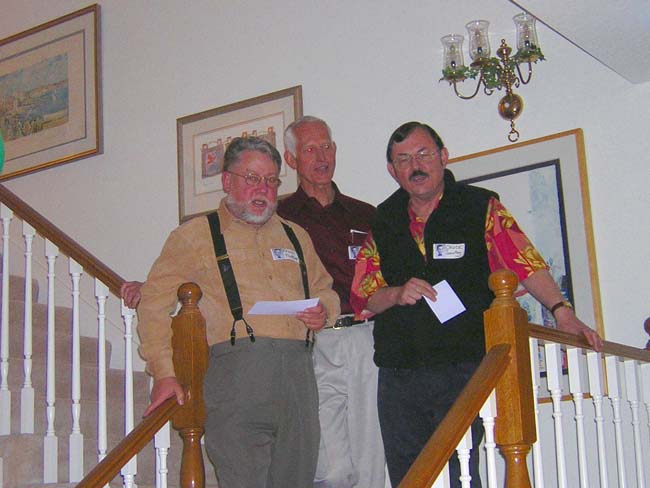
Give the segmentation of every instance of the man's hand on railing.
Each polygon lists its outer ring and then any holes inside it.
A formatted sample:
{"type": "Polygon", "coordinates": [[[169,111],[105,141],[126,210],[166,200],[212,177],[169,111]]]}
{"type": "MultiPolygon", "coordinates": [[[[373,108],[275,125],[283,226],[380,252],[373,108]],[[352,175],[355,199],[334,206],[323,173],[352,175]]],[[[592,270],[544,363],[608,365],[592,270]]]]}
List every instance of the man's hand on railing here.
{"type": "Polygon", "coordinates": [[[602,351],[602,340],[597,332],[579,320],[572,309],[567,307],[559,307],[554,315],[559,330],[570,333],[583,336],[590,345],[597,351],[602,351]]]}
{"type": "Polygon", "coordinates": [[[175,396],[179,405],[184,405],[184,392],[176,377],[172,376],[168,377],[162,378],[154,382],[154,385],[151,394],[151,403],[144,412],[143,417],[147,416],[151,413],[167,399],[171,397],[175,396]]]}
{"type": "Polygon", "coordinates": [[[520,282],[528,292],[542,304],[551,310],[559,330],[576,335],[583,336],[591,347],[598,351],[602,350],[602,340],[596,331],[585,324],[576,316],[574,311],[570,304],[559,306],[560,302],[564,303],[564,298],[557,284],[547,269],[539,269],[520,282]]]}
{"type": "Polygon", "coordinates": [[[125,305],[130,308],[135,309],[139,303],[141,296],[140,290],[143,284],[142,282],[136,281],[128,281],[124,282],[120,288],[120,295],[123,300],[125,305]]]}

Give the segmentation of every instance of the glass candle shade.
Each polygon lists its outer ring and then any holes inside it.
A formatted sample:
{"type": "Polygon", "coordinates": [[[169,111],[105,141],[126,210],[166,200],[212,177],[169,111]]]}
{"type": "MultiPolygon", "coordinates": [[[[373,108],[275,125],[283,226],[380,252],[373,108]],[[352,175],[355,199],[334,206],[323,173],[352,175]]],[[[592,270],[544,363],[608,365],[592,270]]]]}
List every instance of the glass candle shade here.
{"type": "Polygon", "coordinates": [[[537,50],[539,47],[535,24],[536,18],[527,13],[521,13],[513,17],[516,27],[517,47],[518,51],[524,53],[537,50]]]}
{"type": "Polygon", "coordinates": [[[489,22],[484,20],[473,20],[466,24],[466,28],[469,36],[469,53],[472,60],[476,61],[481,59],[490,57],[490,47],[488,33],[489,22]]]}
{"type": "Polygon", "coordinates": [[[444,48],[443,59],[443,71],[455,71],[463,67],[464,67],[464,62],[462,49],[464,38],[462,35],[452,34],[440,38],[444,48]]]}

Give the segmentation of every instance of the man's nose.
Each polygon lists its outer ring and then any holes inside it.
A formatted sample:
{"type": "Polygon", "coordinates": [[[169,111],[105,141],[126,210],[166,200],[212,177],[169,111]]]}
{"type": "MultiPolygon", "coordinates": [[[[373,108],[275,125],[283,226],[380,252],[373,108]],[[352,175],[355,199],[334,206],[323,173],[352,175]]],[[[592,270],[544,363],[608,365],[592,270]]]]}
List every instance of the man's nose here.
{"type": "Polygon", "coordinates": [[[324,149],[320,147],[317,147],[316,150],[316,156],[317,160],[322,161],[324,161],[326,158],[324,149]]]}

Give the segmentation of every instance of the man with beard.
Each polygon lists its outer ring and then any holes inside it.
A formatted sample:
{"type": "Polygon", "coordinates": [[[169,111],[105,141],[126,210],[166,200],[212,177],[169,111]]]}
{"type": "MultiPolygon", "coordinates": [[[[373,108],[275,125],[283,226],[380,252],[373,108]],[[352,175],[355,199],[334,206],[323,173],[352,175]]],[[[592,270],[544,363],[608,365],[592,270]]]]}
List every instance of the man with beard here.
{"type": "MultiPolygon", "coordinates": [[[[398,485],[473,373],[485,352],[482,314],[494,298],[487,285],[490,271],[503,268],[514,270],[524,287],[553,314],[560,330],[581,335],[598,351],[603,344],[597,333],[579,320],[548,271],[546,264],[494,193],[488,190],[455,182],[453,174],[445,169],[449,153],[438,135],[430,126],[417,122],[409,122],[397,128],[390,138],[387,149],[387,170],[401,187],[379,206],[372,227],[372,234],[359,252],[351,296],[356,311],[363,316],[374,315],[375,362],[379,366],[378,409],[388,468],[393,487],[398,485]],[[433,285],[446,279],[467,310],[442,325],[422,298],[437,299],[433,285]]],[[[478,422],[472,426],[474,446],[470,458],[471,487],[480,487],[477,447],[482,436],[478,422]]],[[[458,460],[455,455],[450,461],[451,486],[461,486],[458,460]]]]}
{"type": "Polygon", "coordinates": [[[298,224],[307,230],[324,265],[334,280],[334,289],[340,297],[342,315],[329,322],[327,327],[318,334],[314,349],[314,364],[319,394],[319,415],[321,426],[321,442],[314,488],[383,488],[385,484],[385,462],[377,412],[377,368],[373,362],[372,322],[355,319],[349,300],[356,254],[370,229],[370,223],[376,209],[371,205],[342,194],[333,180],[336,164],[336,146],[329,127],[324,120],[311,116],[305,116],[290,124],[284,132],[285,162],[297,171],[300,185],[295,193],[279,201],[278,214],[298,224]]]}
{"type": "Polygon", "coordinates": [[[204,383],[204,394],[207,413],[205,443],[209,458],[214,463],[220,488],[311,488],[316,468],[319,442],[318,401],[310,344],[305,337],[324,326],[328,317],[338,317],[340,300],[331,288],[332,280],[320,261],[306,232],[297,225],[286,222],[275,214],[281,161],[278,151],[265,140],[252,138],[234,138],[226,150],[221,181],[226,196],[215,213],[189,220],[171,233],[141,289],[138,330],[141,341],[140,351],[155,382],[147,414],[172,395],[182,404],[183,392],[175,376],[172,361],[170,314],[175,309],[177,288],[184,282],[195,282],[202,290],[201,310],[206,320],[206,330],[210,353],[209,367],[204,383]],[[320,299],[318,304],[294,315],[248,315],[253,304],[262,300],[282,301],[303,299],[307,296],[320,299]],[[239,292],[241,307],[232,306],[232,284],[239,292]]]}

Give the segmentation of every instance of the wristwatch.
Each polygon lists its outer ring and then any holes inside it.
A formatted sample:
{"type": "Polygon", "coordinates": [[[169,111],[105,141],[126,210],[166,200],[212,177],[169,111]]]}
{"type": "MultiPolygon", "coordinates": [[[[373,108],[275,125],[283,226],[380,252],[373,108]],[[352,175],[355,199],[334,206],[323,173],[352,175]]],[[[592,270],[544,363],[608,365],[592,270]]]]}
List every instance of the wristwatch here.
{"type": "Polygon", "coordinates": [[[561,301],[555,304],[549,309],[552,315],[554,316],[555,311],[562,307],[566,307],[572,309],[573,309],[573,305],[567,300],[561,300],[561,301]]]}

